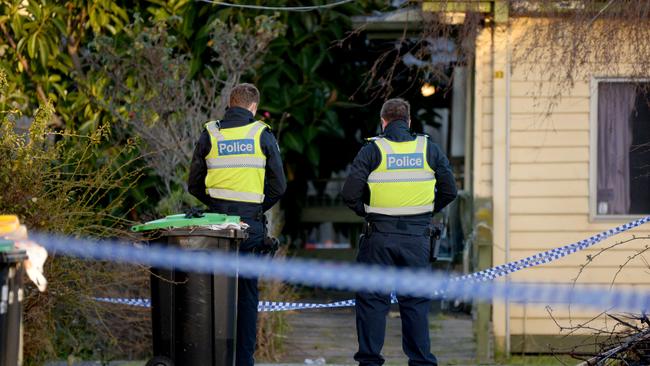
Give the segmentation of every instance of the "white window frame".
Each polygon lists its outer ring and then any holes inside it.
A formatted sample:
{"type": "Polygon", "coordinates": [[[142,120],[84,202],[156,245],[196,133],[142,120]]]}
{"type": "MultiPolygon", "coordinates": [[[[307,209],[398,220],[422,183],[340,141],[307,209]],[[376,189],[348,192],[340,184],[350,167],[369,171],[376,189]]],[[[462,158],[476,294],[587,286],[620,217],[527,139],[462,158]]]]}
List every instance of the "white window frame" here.
{"type": "Polygon", "coordinates": [[[600,215],[597,212],[597,180],[598,158],[598,86],[600,82],[629,82],[633,83],[650,82],[650,78],[612,77],[597,76],[591,78],[590,89],[590,113],[589,117],[590,121],[590,125],[589,180],[589,207],[590,221],[628,222],[646,216],[642,214],[600,215]]]}

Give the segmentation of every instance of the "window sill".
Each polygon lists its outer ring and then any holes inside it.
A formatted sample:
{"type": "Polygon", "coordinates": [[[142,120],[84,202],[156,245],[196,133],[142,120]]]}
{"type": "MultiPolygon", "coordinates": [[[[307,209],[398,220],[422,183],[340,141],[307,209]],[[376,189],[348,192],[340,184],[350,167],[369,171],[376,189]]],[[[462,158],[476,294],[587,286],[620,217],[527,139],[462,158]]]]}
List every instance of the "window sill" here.
{"type": "Polygon", "coordinates": [[[590,217],[589,222],[612,222],[625,223],[645,217],[650,215],[650,214],[645,215],[643,214],[619,215],[595,215],[591,214],[590,217]]]}

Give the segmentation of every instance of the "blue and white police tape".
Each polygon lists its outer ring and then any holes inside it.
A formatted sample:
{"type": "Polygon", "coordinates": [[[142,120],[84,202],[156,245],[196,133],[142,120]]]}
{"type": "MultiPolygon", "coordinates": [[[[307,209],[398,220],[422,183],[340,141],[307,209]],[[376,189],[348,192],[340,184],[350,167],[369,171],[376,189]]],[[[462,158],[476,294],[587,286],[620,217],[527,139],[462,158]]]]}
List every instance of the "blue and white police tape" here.
{"type": "Polygon", "coordinates": [[[460,281],[465,280],[488,281],[516,272],[523,269],[545,264],[590,247],[608,238],[644,224],[650,222],[650,215],[605,231],[586,239],[570,244],[556,248],[530,256],[529,257],[486,269],[481,271],[457,277],[456,280],[460,281]]]}
{"type": "MultiPolygon", "coordinates": [[[[607,238],[617,234],[634,228],[650,221],[650,216],[648,216],[603,232],[575,243],[556,248],[519,260],[508,263],[470,274],[452,278],[456,281],[464,281],[468,280],[477,281],[485,281],[492,280],[517,271],[553,261],[568,255],[587,248],[596,244],[607,238]]],[[[267,308],[274,310],[266,310],[267,306],[259,305],[260,311],[276,311],[339,307],[354,306],[356,301],[352,299],[330,304],[290,303],[274,303],[267,308]]],[[[137,304],[137,299],[114,299],[114,303],[129,305],[135,301],[137,304]]],[[[393,295],[392,302],[397,302],[393,295]]]]}
{"type": "MultiPolygon", "coordinates": [[[[553,261],[587,248],[596,244],[609,237],[631,229],[646,223],[650,221],[650,216],[648,216],[603,232],[578,242],[533,255],[529,257],[477,272],[453,278],[456,281],[464,281],[468,280],[477,281],[489,281],[517,271],[553,261]]],[[[340,307],[356,305],[354,300],[346,300],[337,303],[329,304],[289,303],[278,303],[279,305],[270,307],[275,311],[307,309],[340,307]]],[[[133,299],[116,299],[128,305],[133,299]]],[[[267,311],[263,305],[259,305],[260,311],[267,311]]],[[[393,298],[393,304],[397,301],[393,298]]],[[[443,295],[439,293],[435,295],[443,295]]]]}
{"type": "MultiPolygon", "coordinates": [[[[267,312],[284,311],[310,309],[338,308],[355,306],[355,300],[345,300],[329,303],[299,303],[287,302],[265,301],[260,301],[258,305],[258,312],[267,312]]],[[[140,298],[117,298],[97,297],[93,299],[100,302],[141,307],[147,308],[151,307],[151,303],[150,299],[140,298]]]]}
{"type": "Polygon", "coordinates": [[[295,259],[289,261],[247,256],[238,256],[229,253],[189,251],[174,247],[154,246],[144,248],[116,242],[85,240],[48,236],[35,235],[34,239],[53,252],[81,258],[143,264],[161,268],[176,268],[184,271],[269,278],[299,284],[358,291],[390,293],[394,291],[403,296],[439,297],[442,293],[449,298],[488,300],[505,298],[513,302],[544,303],[548,304],[569,302],[599,309],[608,308],[631,311],[647,310],[650,304],[650,294],[642,291],[611,290],[607,288],[549,284],[484,282],[519,270],[555,260],[588,247],[606,238],[650,221],[650,216],[604,232],[586,240],[532,256],[528,258],[459,278],[424,270],[413,270],[375,266],[328,263],[295,259]]]}
{"type": "Polygon", "coordinates": [[[150,299],[140,298],[121,298],[99,297],[94,297],[93,300],[100,302],[131,306],[148,308],[151,307],[151,303],[150,299]]]}
{"type": "MultiPolygon", "coordinates": [[[[355,306],[355,300],[353,299],[326,303],[302,303],[288,302],[266,301],[259,301],[258,306],[258,312],[266,312],[285,311],[311,309],[325,309],[349,307],[355,306]]],[[[151,303],[150,299],[140,298],[122,298],[96,297],[92,299],[96,301],[115,304],[132,306],[148,308],[151,307],[151,303]]],[[[391,293],[391,303],[397,303],[396,295],[391,293]]]]}

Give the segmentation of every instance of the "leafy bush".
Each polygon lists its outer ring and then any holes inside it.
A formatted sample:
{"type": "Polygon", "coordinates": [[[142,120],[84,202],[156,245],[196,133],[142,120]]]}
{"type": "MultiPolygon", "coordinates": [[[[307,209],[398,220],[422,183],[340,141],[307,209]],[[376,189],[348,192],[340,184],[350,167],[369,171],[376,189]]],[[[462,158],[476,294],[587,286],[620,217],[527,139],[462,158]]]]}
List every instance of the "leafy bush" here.
{"type": "MultiPolygon", "coordinates": [[[[123,198],[126,191],[137,182],[141,172],[136,169],[131,170],[132,159],[119,163],[132,147],[128,145],[117,149],[98,149],[109,135],[105,126],[88,135],[81,135],[71,131],[52,131],[48,126],[53,114],[53,106],[49,102],[37,108],[27,132],[18,131],[16,122],[20,116],[13,111],[2,111],[0,127],[0,212],[16,214],[31,230],[69,235],[103,237],[126,236],[123,198]]],[[[131,308],[120,312],[95,303],[92,299],[92,295],[128,288],[143,288],[144,272],[112,264],[85,262],[54,256],[46,262],[45,274],[49,281],[48,291],[40,294],[31,286],[27,286],[25,302],[25,356],[27,365],[42,364],[45,360],[71,356],[109,358],[124,351],[122,347],[127,340],[146,339],[147,329],[146,314],[133,314],[131,308]]],[[[7,84],[5,71],[0,70],[0,99],[7,84]]],[[[128,345],[131,350],[139,348],[128,345]]]]}
{"type": "MultiPolygon", "coordinates": [[[[285,351],[284,346],[284,338],[290,329],[286,317],[286,312],[277,312],[272,312],[258,313],[257,342],[256,358],[263,361],[267,361],[278,362],[285,351]]],[[[267,300],[289,302],[296,300],[296,295],[290,286],[278,281],[268,281],[260,280],[260,299],[267,300]]],[[[275,255],[284,257],[286,254],[286,246],[275,255]]]]}
{"type": "Polygon", "coordinates": [[[284,26],[273,17],[258,16],[248,24],[227,24],[216,18],[203,29],[211,35],[207,43],[214,51],[213,66],[205,66],[202,74],[192,75],[190,70],[192,55],[188,50],[183,49],[179,39],[170,32],[173,25],[184,20],[172,17],[149,26],[139,17],[118,36],[96,36],[83,60],[91,67],[87,77],[91,84],[86,86],[95,103],[110,115],[113,127],[119,137],[131,137],[135,139],[137,148],[150,171],[160,182],[156,189],[164,202],[159,207],[176,212],[186,206],[198,203],[182,193],[187,191],[187,177],[194,147],[202,132],[204,123],[210,120],[221,118],[228,103],[227,98],[231,89],[245,75],[253,72],[266,52],[269,43],[284,32],[284,26]]]}

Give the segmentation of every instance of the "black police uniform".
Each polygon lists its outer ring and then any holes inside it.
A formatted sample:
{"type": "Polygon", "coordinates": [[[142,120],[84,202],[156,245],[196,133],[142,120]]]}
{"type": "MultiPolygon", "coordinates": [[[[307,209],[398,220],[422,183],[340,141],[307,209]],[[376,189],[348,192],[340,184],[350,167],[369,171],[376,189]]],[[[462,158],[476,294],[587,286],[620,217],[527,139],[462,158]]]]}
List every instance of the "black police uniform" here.
{"type": "MultiPolygon", "coordinates": [[[[360,151],[352,164],[351,170],[342,190],[342,197],[346,204],[359,215],[365,218],[367,231],[360,239],[357,261],[361,263],[403,267],[424,268],[429,266],[431,225],[432,213],[407,216],[390,216],[379,214],[366,214],[363,203],[368,204],[370,195],[367,180],[370,173],[378,167],[381,161],[381,153],[374,143],[367,143],[360,151]]],[[[356,296],[356,319],[359,349],[354,358],[361,366],[382,365],[384,360],[380,353],[384,343],[386,323],[386,317],[390,307],[390,296],[386,294],[358,292],[356,296]]],[[[437,361],[430,351],[428,316],[431,303],[430,299],[397,295],[402,323],[403,349],[409,359],[409,365],[437,365],[437,361]]],[[[438,146],[429,140],[426,154],[428,163],[435,173],[436,178],[434,212],[438,212],[456,198],[457,192],[454,177],[447,158],[438,146]]],[[[397,120],[388,124],[382,136],[389,140],[398,142],[415,140],[416,135],[411,133],[406,121],[397,120]]]]}
{"type": "MultiPolygon", "coordinates": [[[[286,182],[278,144],[271,131],[267,129],[261,135],[261,148],[266,157],[265,179],[264,186],[264,200],[261,204],[221,200],[210,197],[206,192],[205,181],[207,173],[207,166],[205,158],[211,149],[210,137],[207,131],[203,131],[195,148],[188,181],[188,191],[206,205],[211,212],[221,213],[240,216],[250,227],[247,231],[249,235],[248,239],[240,245],[240,254],[252,253],[263,244],[265,233],[263,213],[272,207],[282,196],[286,189],[286,182]]],[[[258,299],[257,278],[240,278],[238,288],[236,359],[236,366],[254,366],[254,356],[256,341],[256,330],[258,299]]],[[[222,129],[240,127],[256,121],[253,114],[245,108],[234,107],[228,109],[220,124],[222,129]]]]}

